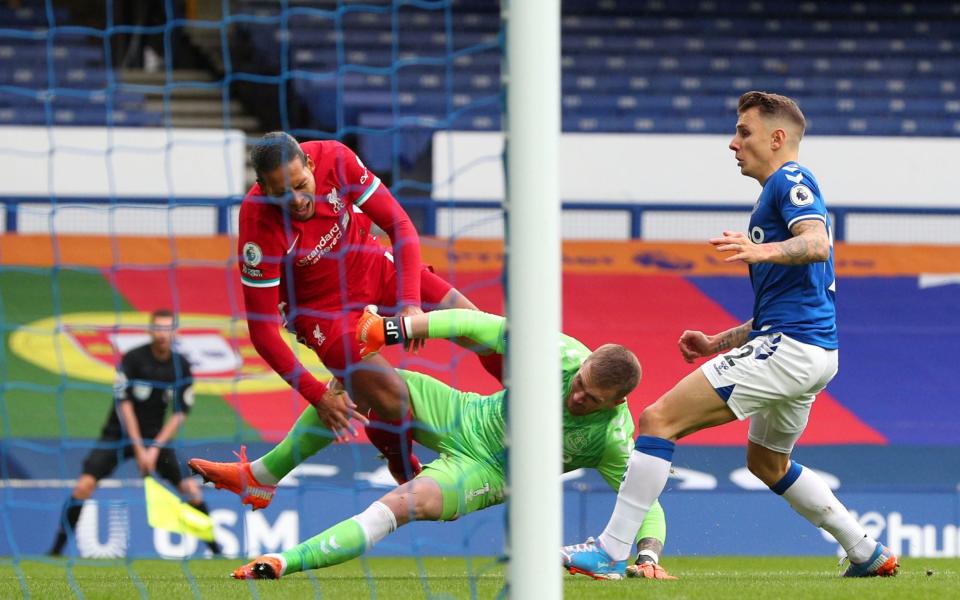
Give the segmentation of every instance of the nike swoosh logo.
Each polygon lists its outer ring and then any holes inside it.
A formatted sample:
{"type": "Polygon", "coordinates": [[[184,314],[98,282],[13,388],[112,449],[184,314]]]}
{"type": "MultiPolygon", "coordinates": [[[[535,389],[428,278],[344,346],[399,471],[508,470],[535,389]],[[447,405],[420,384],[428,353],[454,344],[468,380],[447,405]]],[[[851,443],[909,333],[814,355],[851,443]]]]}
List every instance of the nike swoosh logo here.
{"type": "Polygon", "coordinates": [[[285,254],[290,254],[295,248],[300,236],[299,232],[288,249],[285,254]]]}

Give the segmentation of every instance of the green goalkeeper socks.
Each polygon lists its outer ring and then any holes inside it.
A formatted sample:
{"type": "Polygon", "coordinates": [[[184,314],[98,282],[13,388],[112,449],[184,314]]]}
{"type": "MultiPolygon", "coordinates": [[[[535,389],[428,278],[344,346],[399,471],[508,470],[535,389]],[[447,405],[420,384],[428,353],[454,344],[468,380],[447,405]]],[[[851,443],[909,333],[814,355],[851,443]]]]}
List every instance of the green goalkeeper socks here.
{"type": "Polygon", "coordinates": [[[661,544],[665,544],[666,530],[666,522],[664,510],[657,500],[651,506],[646,515],[636,536],[636,541],[646,538],[653,538],[658,540],[661,544]]]}
{"type": "Polygon", "coordinates": [[[340,564],[363,554],[366,549],[366,540],[363,529],[354,517],[341,522],[308,540],[282,553],[287,565],[284,575],[306,570],[322,568],[340,564]]]}
{"type": "Polygon", "coordinates": [[[250,465],[254,475],[260,483],[270,485],[275,484],[301,463],[331,443],[334,439],[332,433],[321,421],[315,409],[311,406],[307,406],[287,435],[281,442],[260,459],[250,465]],[[269,472],[264,474],[263,469],[269,472]]]}
{"type": "Polygon", "coordinates": [[[504,330],[505,318],[476,310],[462,309],[448,309],[429,313],[428,330],[428,338],[468,338],[472,340],[482,348],[493,350],[500,355],[504,352],[504,330]]]}

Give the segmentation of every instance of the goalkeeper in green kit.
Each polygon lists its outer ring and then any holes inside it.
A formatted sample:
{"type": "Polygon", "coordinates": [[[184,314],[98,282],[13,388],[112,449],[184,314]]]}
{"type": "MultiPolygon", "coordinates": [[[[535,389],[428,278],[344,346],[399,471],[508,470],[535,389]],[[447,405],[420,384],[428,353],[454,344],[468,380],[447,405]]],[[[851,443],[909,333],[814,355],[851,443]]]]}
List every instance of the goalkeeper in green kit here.
{"type": "MultiPolygon", "coordinates": [[[[440,454],[413,479],[393,490],[359,514],[345,520],[281,554],[266,554],[236,569],[232,575],[239,579],[276,579],[292,573],[336,565],[358,557],[396,529],[412,520],[450,520],[503,502],[506,482],[504,436],[504,390],[488,396],[456,390],[425,374],[397,370],[408,387],[414,422],[414,440],[440,454]]],[[[626,397],[638,384],[642,370],[634,354],[621,345],[607,344],[592,352],[573,337],[561,336],[564,473],[580,468],[596,468],[613,489],[618,490],[632,446],[634,422],[627,407],[626,397]]],[[[465,338],[474,342],[479,349],[503,353],[505,318],[471,310],[443,310],[406,317],[382,318],[369,306],[358,323],[357,334],[362,356],[376,352],[384,345],[425,338],[465,338]]],[[[287,438],[264,457],[278,480],[301,461],[330,442],[316,413],[309,406],[287,438]]],[[[666,526],[662,509],[656,504],[647,515],[638,534],[640,557],[627,574],[648,578],[673,579],[657,564],[665,537],[666,526]]],[[[215,472],[217,463],[203,463],[207,472],[215,472]]]]}

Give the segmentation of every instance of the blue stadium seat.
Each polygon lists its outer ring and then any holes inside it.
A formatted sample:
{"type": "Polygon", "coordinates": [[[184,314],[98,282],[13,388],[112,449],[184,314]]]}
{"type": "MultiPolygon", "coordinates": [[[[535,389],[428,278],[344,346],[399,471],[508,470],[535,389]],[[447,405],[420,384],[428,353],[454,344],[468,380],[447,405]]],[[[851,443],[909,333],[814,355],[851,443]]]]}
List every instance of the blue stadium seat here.
{"type": "MultiPolygon", "coordinates": [[[[563,0],[563,128],[570,131],[647,131],[677,133],[729,133],[739,94],[751,89],[778,91],[794,96],[809,117],[811,133],[852,135],[958,135],[960,68],[960,20],[944,18],[960,1],[942,0],[920,3],[881,1],[788,4],[766,0],[705,1],[701,0],[563,0]]],[[[332,0],[296,9],[309,18],[295,19],[288,39],[277,38],[275,26],[242,25],[263,55],[265,72],[275,72],[285,41],[291,65],[293,94],[305,100],[314,127],[336,127],[343,133],[358,132],[362,146],[382,167],[392,165],[391,153],[399,149],[401,164],[413,164],[428,146],[424,140],[438,127],[499,128],[500,52],[496,45],[501,21],[495,4],[480,0],[454,0],[452,10],[410,5],[398,10],[379,4],[370,10],[344,12],[341,32],[336,32],[332,0]],[[455,72],[448,74],[451,51],[474,51],[453,61],[455,72]],[[395,19],[400,19],[400,36],[390,33],[395,19]]],[[[239,11],[276,16],[280,7],[267,0],[242,1],[239,11]]]]}
{"type": "Polygon", "coordinates": [[[80,108],[76,109],[60,109],[52,111],[49,117],[43,109],[31,108],[0,108],[0,123],[5,124],[30,125],[49,125],[104,126],[108,125],[119,126],[162,126],[162,114],[134,111],[115,110],[110,113],[109,117],[103,109],[80,108]]]}

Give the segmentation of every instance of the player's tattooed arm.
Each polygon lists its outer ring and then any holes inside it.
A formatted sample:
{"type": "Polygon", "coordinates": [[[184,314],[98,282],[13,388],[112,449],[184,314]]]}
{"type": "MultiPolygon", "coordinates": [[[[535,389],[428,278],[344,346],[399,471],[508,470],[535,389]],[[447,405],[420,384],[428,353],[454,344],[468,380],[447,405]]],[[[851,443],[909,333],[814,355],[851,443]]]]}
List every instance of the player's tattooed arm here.
{"type": "Polygon", "coordinates": [[[708,336],[701,331],[686,330],[682,334],[679,341],[679,349],[685,361],[691,363],[697,359],[724,352],[733,348],[742,346],[747,340],[752,327],[752,319],[745,323],[717,334],[708,336]]]}
{"type": "Polygon", "coordinates": [[[829,260],[830,242],[824,222],[814,219],[806,219],[798,222],[791,227],[791,238],[782,242],[755,243],[743,232],[724,231],[721,237],[713,238],[709,241],[717,251],[728,254],[724,262],[743,262],[748,264],[767,263],[786,265],[800,265],[829,260]]]}
{"type": "Polygon", "coordinates": [[[823,262],[829,259],[830,251],[829,239],[824,222],[816,219],[810,219],[797,222],[791,228],[792,237],[782,242],[771,244],[777,252],[772,261],[778,264],[797,265],[819,262],[823,262]]]}
{"type": "Polygon", "coordinates": [[[740,347],[747,341],[749,334],[752,329],[752,318],[745,323],[713,336],[715,346],[714,353],[721,353],[736,347],[740,347]]]}

